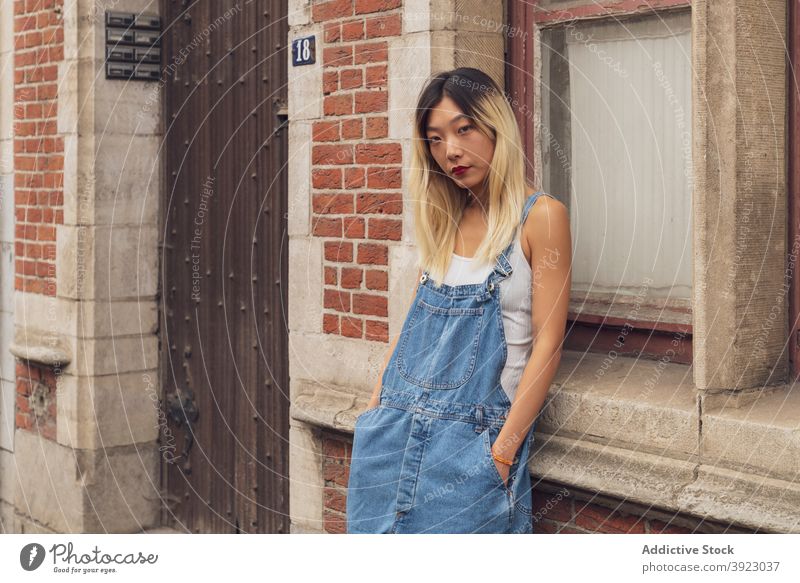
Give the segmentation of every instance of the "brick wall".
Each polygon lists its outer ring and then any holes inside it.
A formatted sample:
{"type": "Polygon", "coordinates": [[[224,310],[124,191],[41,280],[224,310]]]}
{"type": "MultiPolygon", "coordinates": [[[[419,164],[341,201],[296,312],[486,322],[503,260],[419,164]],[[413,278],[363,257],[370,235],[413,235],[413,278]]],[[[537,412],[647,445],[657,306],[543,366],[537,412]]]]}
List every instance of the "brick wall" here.
{"type": "Polygon", "coordinates": [[[388,244],[402,238],[401,145],[388,140],[387,38],[401,34],[401,0],[333,0],[312,5],[312,20],[324,23],[322,56],[323,70],[323,118],[312,125],[312,236],[324,238],[324,261],[323,332],[354,338],[388,342],[388,244]]]}
{"type": "Polygon", "coordinates": [[[14,82],[14,100],[15,244],[15,289],[52,296],[56,294],[55,236],[57,224],[63,223],[63,186],[64,141],[57,133],[57,106],[58,62],[64,59],[62,15],[63,0],[14,0],[14,45],[15,49],[14,82]]]}
{"type": "Polygon", "coordinates": [[[31,430],[48,439],[56,441],[56,392],[57,386],[55,373],[53,367],[39,366],[29,362],[18,361],[16,367],[16,416],[15,423],[17,428],[31,430]]]}
{"type": "MultiPolygon", "coordinates": [[[[51,296],[56,296],[56,224],[63,224],[63,189],[64,139],[57,134],[58,63],[64,60],[63,33],[63,0],[14,0],[14,188],[15,222],[15,290],[51,296]]],[[[56,440],[56,374],[53,368],[18,361],[16,369],[16,406],[15,423],[17,427],[34,431],[48,439],[56,440]]]]}
{"type": "MultiPolygon", "coordinates": [[[[533,525],[535,534],[620,533],[624,534],[667,533],[751,533],[756,531],[718,522],[705,520],[687,514],[673,514],[650,507],[641,507],[631,503],[605,496],[600,497],[578,489],[541,481],[533,487],[533,525]]],[[[342,433],[322,431],[320,435],[323,455],[322,461],[324,484],[323,530],[328,533],[346,533],[346,498],[352,443],[352,438],[342,433]]]]}
{"type": "Polygon", "coordinates": [[[345,509],[347,484],[349,477],[349,465],[352,449],[352,440],[333,433],[321,432],[321,441],[323,454],[322,467],[324,484],[323,493],[324,500],[323,517],[323,528],[326,533],[346,533],[345,509]]]}

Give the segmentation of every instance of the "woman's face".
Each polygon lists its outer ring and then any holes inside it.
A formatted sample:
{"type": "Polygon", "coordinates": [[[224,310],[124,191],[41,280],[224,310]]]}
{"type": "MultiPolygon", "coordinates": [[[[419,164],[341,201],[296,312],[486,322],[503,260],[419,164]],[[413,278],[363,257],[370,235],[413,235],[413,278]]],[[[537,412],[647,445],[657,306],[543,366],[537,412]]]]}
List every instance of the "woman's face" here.
{"type": "Polygon", "coordinates": [[[480,191],[488,172],[494,152],[495,142],[481,132],[450,97],[446,96],[431,110],[428,119],[427,135],[430,152],[443,173],[452,179],[459,187],[474,191],[480,191]],[[458,167],[467,167],[465,171],[458,173],[453,170],[458,167]]]}

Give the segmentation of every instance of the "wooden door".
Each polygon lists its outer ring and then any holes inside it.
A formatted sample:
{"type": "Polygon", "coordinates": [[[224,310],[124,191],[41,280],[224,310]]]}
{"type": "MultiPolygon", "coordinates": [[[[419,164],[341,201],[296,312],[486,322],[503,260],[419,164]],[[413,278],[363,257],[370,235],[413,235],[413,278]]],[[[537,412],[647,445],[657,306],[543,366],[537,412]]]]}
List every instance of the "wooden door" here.
{"type": "Polygon", "coordinates": [[[287,233],[287,135],[286,122],[287,5],[282,1],[162,0],[164,31],[162,47],[164,122],[164,190],[162,202],[160,351],[163,389],[161,434],[162,488],[166,493],[162,524],[179,529],[203,533],[288,532],[288,474],[287,233]]]}

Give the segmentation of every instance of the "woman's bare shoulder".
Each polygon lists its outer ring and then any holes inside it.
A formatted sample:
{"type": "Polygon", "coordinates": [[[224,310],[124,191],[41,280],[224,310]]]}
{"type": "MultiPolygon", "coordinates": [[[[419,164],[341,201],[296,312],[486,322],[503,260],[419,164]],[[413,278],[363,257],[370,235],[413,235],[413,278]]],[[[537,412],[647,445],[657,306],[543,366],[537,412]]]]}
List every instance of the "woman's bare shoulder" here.
{"type": "Polygon", "coordinates": [[[530,249],[547,247],[562,244],[570,237],[570,221],[567,207],[560,201],[551,196],[540,196],[531,208],[523,226],[523,233],[524,239],[527,244],[526,255],[530,257],[530,249]]]}

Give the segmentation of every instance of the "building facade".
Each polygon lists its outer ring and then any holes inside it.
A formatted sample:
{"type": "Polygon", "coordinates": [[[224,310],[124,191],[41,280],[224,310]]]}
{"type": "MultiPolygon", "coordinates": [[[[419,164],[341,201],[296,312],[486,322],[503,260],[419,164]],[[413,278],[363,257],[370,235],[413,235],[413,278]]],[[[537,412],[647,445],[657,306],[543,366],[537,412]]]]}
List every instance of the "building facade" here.
{"type": "Polygon", "coordinates": [[[796,379],[798,287],[793,276],[798,244],[798,48],[800,17],[787,1],[658,0],[645,11],[636,3],[362,0],[177,3],[148,0],[16,0],[0,3],[0,383],[0,515],[3,532],[140,532],[164,527],[183,532],[342,532],[354,418],[365,408],[392,338],[400,331],[417,271],[408,180],[415,100],[428,76],[460,66],[480,67],[505,88],[522,128],[531,183],[557,197],[570,208],[574,243],[572,299],[564,355],[541,415],[529,469],[534,479],[532,522],[537,532],[800,532],[800,399],[796,379]],[[119,29],[149,31],[156,30],[161,75],[151,80],[110,78],[107,73],[119,29]],[[142,13],[161,17],[158,28],[147,22],[108,19],[142,13]]]}

